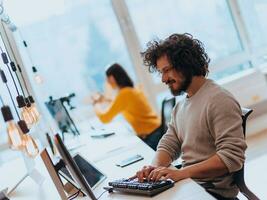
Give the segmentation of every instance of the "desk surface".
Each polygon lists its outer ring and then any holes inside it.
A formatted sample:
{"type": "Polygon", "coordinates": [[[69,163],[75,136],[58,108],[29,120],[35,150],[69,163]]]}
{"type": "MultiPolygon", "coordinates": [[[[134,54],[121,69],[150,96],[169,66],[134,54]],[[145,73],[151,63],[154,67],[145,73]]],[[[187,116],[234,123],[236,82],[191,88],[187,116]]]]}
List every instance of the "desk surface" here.
{"type": "MultiPolygon", "coordinates": [[[[266,171],[267,161],[267,154],[264,154],[254,159],[249,161],[250,162],[245,163],[245,180],[248,187],[254,193],[261,199],[267,199],[267,193],[266,189],[267,175],[266,171]]],[[[246,198],[240,198],[240,200],[244,199],[246,198]]]]}
{"type": "MultiPolygon", "coordinates": [[[[102,139],[93,139],[88,136],[82,136],[82,141],[88,145],[84,145],[78,150],[80,154],[89,160],[94,162],[97,167],[106,174],[108,178],[96,188],[93,190],[97,198],[103,191],[103,187],[106,186],[108,181],[131,176],[144,165],[150,164],[155,152],[142,142],[139,138],[134,135],[128,134],[115,134],[117,135],[102,139]],[[124,168],[117,167],[115,163],[136,154],[141,154],[144,158],[144,160],[128,166],[124,168]],[[112,148],[112,144],[113,144],[117,144],[112,148]],[[108,149],[105,151],[102,149],[108,149]]],[[[10,199],[19,200],[55,200],[60,198],[54,185],[39,155],[35,160],[36,169],[44,176],[45,180],[41,186],[38,185],[28,176],[11,195],[10,199]]],[[[100,199],[108,200],[109,199],[130,199],[128,200],[149,199],[157,200],[164,199],[172,200],[183,199],[192,199],[205,200],[214,199],[200,186],[190,179],[186,179],[176,183],[174,187],[152,198],[148,197],[129,195],[117,193],[110,193],[112,194],[105,193],[100,199]]],[[[18,177],[23,177],[24,162],[23,164],[22,158],[3,165],[0,169],[1,178],[0,181],[0,190],[6,185],[11,185],[10,182],[18,180],[18,177]],[[17,167],[21,170],[16,170],[17,167]]],[[[78,198],[82,200],[87,198],[78,198]]]]}

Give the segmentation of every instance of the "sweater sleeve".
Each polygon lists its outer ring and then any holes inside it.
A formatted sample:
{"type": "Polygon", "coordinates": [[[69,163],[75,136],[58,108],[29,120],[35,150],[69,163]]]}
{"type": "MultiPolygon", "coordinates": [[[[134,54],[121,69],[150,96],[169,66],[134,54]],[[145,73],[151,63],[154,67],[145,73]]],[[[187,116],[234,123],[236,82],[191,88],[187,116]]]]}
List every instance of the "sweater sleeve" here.
{"type": "Polygon", "coordinates": [[[175,128],[175,119],[176,121],[175,114],[173,113],[177,113],[175,111],[177,108],[177,106],[176,106],[172,113],[170,123],[168,124],[168,128],[166,133],[164,134],[159,143],[157,149],[157,151],[164,151],[168,153],[174,162],[180,155],[181,153],[181,143],[177,135],[175,128]]]}
{"type": "Polygon", "coordinates": [[[107,123],[111,121],[114,117],[124,110],[127,105],[127,93],[124,91],[120,91],[119,93],[111,104],[108,109],[104,112],[97,110],[95,110],[96,114],[103,123],[107,123]]]}
{"type": "Polygon", "coordinates": [[[211,111],[207,112],[212,116],[208,116],[211,133],[215,139],[216,151],[217,154],[224,163],[228,169],[229,173],[235,172],[242,168],[245,160],[245,151],[247,147],[245,141],[242,126],[242,122],[241,109],[238,103],[232,96],[228,95],[218,95],[214,97],[210,106],[211,111]]]}

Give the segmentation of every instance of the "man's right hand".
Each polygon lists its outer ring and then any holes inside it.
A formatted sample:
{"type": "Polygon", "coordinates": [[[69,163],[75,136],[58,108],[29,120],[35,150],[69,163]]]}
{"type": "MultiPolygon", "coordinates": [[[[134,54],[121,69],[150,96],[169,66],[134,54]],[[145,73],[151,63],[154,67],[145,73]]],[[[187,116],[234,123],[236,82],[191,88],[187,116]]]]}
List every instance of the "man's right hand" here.
{"type": "Polygon", "coordinates": [[[153,171],[155,168],[156,170],[156,167],[149,165],[148,166],[144,166],[141,170],[137,171],[135,175],[129,179],[139,178],[138,179],[139,182],[143,182],[144,180],[144,179],[148,178],[148,177],[152,170],[153,171]]]}

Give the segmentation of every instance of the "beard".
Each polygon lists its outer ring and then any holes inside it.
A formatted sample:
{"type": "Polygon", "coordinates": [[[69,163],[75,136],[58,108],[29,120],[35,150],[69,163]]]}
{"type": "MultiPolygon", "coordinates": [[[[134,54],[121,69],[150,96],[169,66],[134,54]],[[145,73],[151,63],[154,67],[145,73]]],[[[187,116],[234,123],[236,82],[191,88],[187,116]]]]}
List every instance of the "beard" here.
{"type": "MultiPolygon", "coordinates": [[[[169,87],[172,94],[172,95],[177,96],[182,95],[186,92],[192,81],[192,75],[184,75],[184,78],[181,83],[179,88],[177,89],[172,88],[171,86],[169,87]]],[[[172,84],[176,82],[175,80],[170,80],[166,83],[168,84],[172,84]]]]}

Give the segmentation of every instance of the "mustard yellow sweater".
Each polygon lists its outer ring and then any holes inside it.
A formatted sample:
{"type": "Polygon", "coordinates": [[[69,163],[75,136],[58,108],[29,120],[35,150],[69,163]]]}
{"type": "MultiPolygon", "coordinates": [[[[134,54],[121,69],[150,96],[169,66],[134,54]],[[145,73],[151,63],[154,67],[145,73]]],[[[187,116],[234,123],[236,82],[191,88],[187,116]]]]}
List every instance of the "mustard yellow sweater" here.
{"type": "Polygon", "coordinates": [[[159,127],[161,123],[159,118],[154,111],[150,105],[147,99],[142,91],[136,88],[127,87],[120,89],[120,90],[116,98],[105,112],[97,111],[96,110],[96,114],[103,123],[107,123],[111,121],[115,116],[121,113],[124,117],[131,125],[139,137],[145,136],[150,134],[154,130],[159,127]]]}

